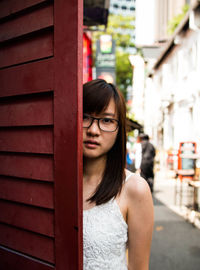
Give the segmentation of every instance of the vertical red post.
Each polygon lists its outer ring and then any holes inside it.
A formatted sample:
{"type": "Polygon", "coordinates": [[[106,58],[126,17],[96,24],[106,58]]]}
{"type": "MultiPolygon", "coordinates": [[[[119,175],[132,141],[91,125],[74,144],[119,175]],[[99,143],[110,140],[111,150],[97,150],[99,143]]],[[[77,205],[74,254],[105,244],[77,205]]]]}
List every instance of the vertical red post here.
{"type": "Polygon", "coordinates": [[[54,20],[54,52],[55,64],[54,68],[55,84],[54,107],[54,142],[55,164],[55,246],[56,253],[55,256],[57,270],[76,269],[82,269],[82,189],[81,185],[82,179],[82,133],[81,129],[82,109],[82,37],[83,13],[82,0],[72,0],[70,1],[62,0],[55,1],[54,20]]]}

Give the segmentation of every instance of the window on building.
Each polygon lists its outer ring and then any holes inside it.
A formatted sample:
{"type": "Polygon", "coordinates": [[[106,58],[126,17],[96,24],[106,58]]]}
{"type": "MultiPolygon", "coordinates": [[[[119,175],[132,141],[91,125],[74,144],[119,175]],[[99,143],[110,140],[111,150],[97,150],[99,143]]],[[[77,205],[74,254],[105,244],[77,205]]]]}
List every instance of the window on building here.
{"type": "Polygon", "coordinates": [[[130,7],[131,12],[132,11],[135,11],[135,7],[130,7]]]}
{"type": "Polygon", "coordinates": [[[114,9],[115,8],[116,8],[120,7],[116,4],[113,4],[114,9]]]}
{"type": "Polygon", "coordinates": [[[124,10],[126,10],[128,8],[125,6],[120,7],[124,10]]]}

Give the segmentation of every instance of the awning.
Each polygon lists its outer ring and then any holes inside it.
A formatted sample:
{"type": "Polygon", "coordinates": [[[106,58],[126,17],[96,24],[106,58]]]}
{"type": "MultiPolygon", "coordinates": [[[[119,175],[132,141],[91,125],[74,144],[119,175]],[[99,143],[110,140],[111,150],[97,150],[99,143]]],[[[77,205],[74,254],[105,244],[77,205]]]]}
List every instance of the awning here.
{"type": "Polygon", "coordinates": [[[84,0],[84,26],[92,26],[103,25],[107,25],[107,21],[108,17],[110,0],[84,0]]]}
{"type": "Polygon", "coordinates": [[[127,118],[126,117],[127,132],[129,132],[136,129],[140,131],[138,132],[142,132],[143,128],[143,126],[137,122],[132,120],[133,119],[127,118]]]}

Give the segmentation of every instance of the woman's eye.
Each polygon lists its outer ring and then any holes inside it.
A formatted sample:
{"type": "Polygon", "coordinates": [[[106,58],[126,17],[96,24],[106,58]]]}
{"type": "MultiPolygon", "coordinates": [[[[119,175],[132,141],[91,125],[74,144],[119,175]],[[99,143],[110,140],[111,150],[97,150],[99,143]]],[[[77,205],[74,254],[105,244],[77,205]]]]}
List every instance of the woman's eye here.
{"type": "Polygon", "coordinates": [[[113,121],[113,120],[109,118],[105,118],[101,120],[104,122],[102,123],[106,123],[106,124],[114,122],[113,121]]]}

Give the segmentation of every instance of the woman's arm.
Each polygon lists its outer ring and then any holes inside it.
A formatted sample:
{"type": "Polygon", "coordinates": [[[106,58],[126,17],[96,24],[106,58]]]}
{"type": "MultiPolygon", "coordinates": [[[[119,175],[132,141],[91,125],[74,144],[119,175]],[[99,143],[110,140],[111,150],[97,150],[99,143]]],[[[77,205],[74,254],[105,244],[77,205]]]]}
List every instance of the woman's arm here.
{"type": "Polygon", "coordinates": [[[144,179],[139,176],[134,175],[127,182],[126,189],[127,194],[128,212],[127,220],[128,226],[128,270],[149,270],[149,262],[151,242],[152,238],[153,226],[153,221],[154,217],[153,208],[152,196],[149,187],[147,183],[144,179]]]}

